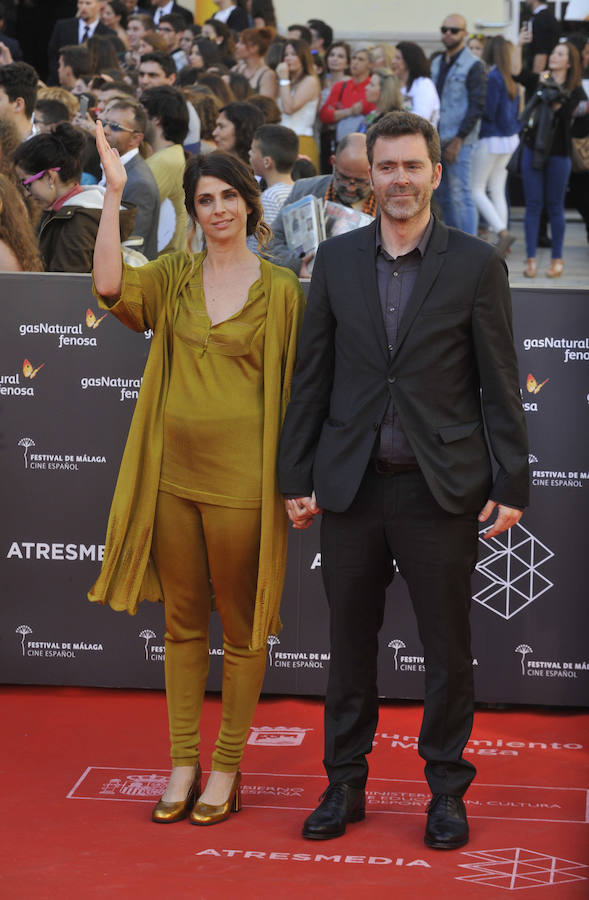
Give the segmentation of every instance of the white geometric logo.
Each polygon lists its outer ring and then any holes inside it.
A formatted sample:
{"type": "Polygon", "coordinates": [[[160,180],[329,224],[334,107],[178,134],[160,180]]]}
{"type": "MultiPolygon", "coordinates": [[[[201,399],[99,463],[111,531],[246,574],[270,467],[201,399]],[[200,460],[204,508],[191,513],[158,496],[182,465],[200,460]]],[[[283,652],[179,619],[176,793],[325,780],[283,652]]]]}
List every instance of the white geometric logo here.
{"type": "Polygon", "coordinates": [[[495,888],[512,891],[541,886],[560,885],[564,883],[587,880],[586,876],[574,874],[576,870],[587,867],[584,863],[578,863],[530,850],[514,847],[503,849],[464,853],[479,862],[458,865],[459,867],[474,870],[477,874],[465,876],[457,876],[457,880],[466,881],[473,884],[484,884],[495,888]]]}
{"type": "Polygon", "coordinates": [[[480,533],[479,542],[484,549],[485,557],[476,564],[476,569],[489,583],[472,598],[479,603],[506,620],[510,619],[552,587],[553,583],[537,570],[553,557],[554,553],[519,524],[486,542],[481,537],[489,528],[480,533]]]}

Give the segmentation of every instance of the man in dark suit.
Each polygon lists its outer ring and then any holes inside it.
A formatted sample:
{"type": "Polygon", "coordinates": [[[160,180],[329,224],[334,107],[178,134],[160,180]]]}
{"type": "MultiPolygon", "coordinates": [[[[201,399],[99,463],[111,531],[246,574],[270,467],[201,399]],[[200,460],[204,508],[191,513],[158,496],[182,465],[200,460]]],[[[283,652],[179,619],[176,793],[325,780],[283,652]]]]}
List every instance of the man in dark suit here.
{"type": "Polygon", "coordinates": [[[58,20],[55,25],[48,46],[49,70],[49,80],[51,84],[58,84],[58,67],[59,51],[62,46],[82,44],[95,35],[112,36],[116,37],[115,32],[103,24],[99,19],[100,5],[100,0],[77,0],[77,17],[58,20]]]}
{"type": "Polygon", "coordinates": [[[426,670],[424,712],[418,747],[432,795],[424,840],[429,847],[452,850],[469,840],[463,796],[476,772],[462,754],[471,732],[474,701],[469,619],[472,574],[477,558],[478,527],[497,508],[497,517],[485,536],[490,537],[516,524],[528,499],[528,450],[511,325],[510,295],[504,263],[490,246],[437,220],[430,212],[431,197],[441,178],[439,135],[427,120],[404,111],[387,114],[367,132],[367,149],[372,182],[381,213],[372,225],[322,243],[316,258],[279,457],[279,482],[293,526],[304,529],[321,509],[322,572],[330,609],[331,658],[325,710],[325,766],[330,783],[322,803],[305,822],[303,836],[321,840],[342,835],[348,822],[364,819],[367,762],[378,718],[377,665],[378,633],[383,621],[385,591],[394,576],[394,561],[407,582],[423,645],[426,670]],[[498,468],[493,477],[491,452],[498,468]]]}
{"type": "Polygon", "coordinates": [[[151,7],[150,11],[153,17],[155,25],[159,25],[160,20],[163,15],[176,14],[181,15],[187,26],[194,24],[194,16],[187,8],[180,5],[172,0],[151,0],[151,7]]]}
{"type": "Polygon", "coordinates": [[[111,146],[117,149],[127,173],[127,179],[123,193],[123,202],[137,206],[133,230],[133,236],[143,237],[143,246],[138,249],[150,260],[155,259],[157,255],[157,237],[160,205],[159,190],[151,170],[139,153],[139,146],[143,140],[147,123],[147,116],[144,107],[132,98],[122,98],[109,101],[101,117],[106,139],[111,146]]]}

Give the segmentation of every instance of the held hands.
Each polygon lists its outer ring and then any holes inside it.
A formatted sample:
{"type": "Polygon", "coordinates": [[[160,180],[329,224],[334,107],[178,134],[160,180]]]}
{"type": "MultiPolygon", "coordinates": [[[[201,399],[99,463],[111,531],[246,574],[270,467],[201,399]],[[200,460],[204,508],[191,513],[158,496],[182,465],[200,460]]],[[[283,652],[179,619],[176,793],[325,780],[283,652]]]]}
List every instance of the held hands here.
{"type": "Polygon", "coordinates": [[[322,512],[318,506],[315,497],[315,491],[311,497],[303,497],[285,500],[285,505],[287,513],[294,529],[302,530],[308,528],[312,523],[314,516],[322,512]]]}
{"type": "Polygon", "coordinates": [[[479,514],[478,521],[482,523],[488,520],[494,508],[497,507],[497,517],[493,526],[482,536],[486,540],[507,530],[518,523],[524,511],[500,504],[489,499],[479,514]]]}
{"type": "Polygon", "coordinates": [[[120,159],[118,151],[109,145],[104,134],[102,123],[97,119],[96,126],[96,145],[100,156],[100,160],[105,174],[107,190],[122,192],[127,180],[127,174],[125,168],[120,159]]]}

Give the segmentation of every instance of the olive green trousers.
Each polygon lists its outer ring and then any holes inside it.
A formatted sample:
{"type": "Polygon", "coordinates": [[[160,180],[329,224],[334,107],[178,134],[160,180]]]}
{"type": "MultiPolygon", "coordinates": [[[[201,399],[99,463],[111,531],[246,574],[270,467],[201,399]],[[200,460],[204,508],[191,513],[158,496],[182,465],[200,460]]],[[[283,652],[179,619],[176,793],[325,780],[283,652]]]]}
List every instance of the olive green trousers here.
{"type": "Polygon", "coordinates": [[[152,552],[164,594],[166,627],[165,642],[165,679],[173,765],[194,765],[199,759],[201,714],[209,667],[209,625],[212,589],[223,629],[222,717],[211,768],[230,773],[238,769],[261,689],[266,665],[266,650],[252,651],[248,649],[252,628],[256,591],[260,534],[260,509],[240,509],[204,504],[159,491],[152,544],[152,552]]]}

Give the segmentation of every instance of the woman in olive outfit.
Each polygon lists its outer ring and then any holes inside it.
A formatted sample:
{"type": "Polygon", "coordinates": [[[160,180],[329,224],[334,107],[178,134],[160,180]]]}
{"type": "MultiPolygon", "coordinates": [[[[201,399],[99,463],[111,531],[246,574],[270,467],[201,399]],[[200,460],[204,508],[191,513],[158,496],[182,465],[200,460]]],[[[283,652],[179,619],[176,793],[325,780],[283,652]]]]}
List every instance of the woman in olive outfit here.
{"type": "Polygon", "coordinates": [[[214,824],[240,808],[240,761],[264,678],[267,636],[280,628],[278,611],[285,567],[287,523],[276,482],[275,463],[280,428],[288,400],[304,297],[294,273],[261,259],[246,247],[246,235],[255,233],[263,245],[271,232],[263,220],[259,192],[251,169],[233,155],[218,151],[189,160],[184,179],[186,208],[205,233],[207,250],[194,256],[186,252],[170,253],[138,269],[122,265],[115,227],[126,174],[116,151],[109,147],[98,124],[97,143],[106,177],[106,195],[94,256],[94,289],[101,303],[133,330],[153,329],[152,344],[113,499],[101,573],[88,598],[134,613],[140,599],[164,600],[166,620],[165,671],[173,769],[165,792],[152,814],[154,822],[172,823],[189,815],[193,824],[214,824]],[[199,723],[208,671],[211,583],[223,628],[222,719],[206,790],[201,794],[199,723]]]}

